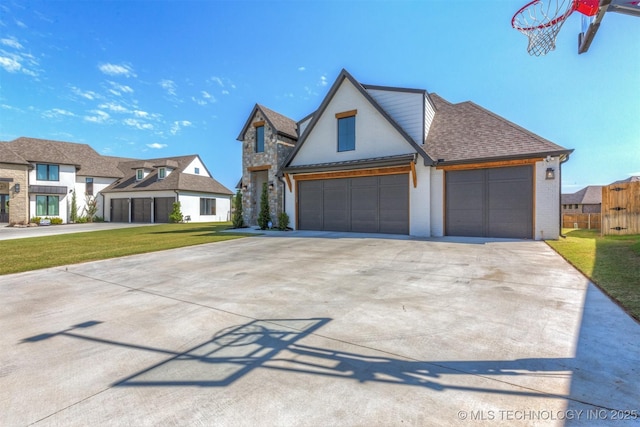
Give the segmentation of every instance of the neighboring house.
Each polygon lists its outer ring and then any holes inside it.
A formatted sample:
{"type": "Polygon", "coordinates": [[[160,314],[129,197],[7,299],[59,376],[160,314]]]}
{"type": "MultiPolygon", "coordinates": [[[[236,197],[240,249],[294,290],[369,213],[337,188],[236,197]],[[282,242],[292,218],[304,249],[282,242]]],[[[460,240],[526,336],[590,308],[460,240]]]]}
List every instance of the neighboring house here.
{"type": "Polygon", "coordinates": [[[118,166],[124,176],[113,183],[102,191],[107,209],[105,213],[105,220],[116,222],[168,222],[173,203],[179,200],[182,213],[190,217],[189,221],[198,222],[226,221],[230,219],[230,204],[232,192],[213,178],[198,155],[120,162],[118,166]]]}
{"type": "Polygon", "coordinates": [[[609,185],[620,184],[635,182],[640,182],[640,176],[632,176],[626,179],[616,181],[609,185]]]}
{"type": "MultiPolygon", "coordinates": [[[[83,216],[88,201],[95,201],[97,205],[97,216],[110,220],[111,200],[105,200],[105,191],[122,193],[120,188],[113,188],[116,183],[122,183],[132,172],[129,166],[131,162],[141,162],[136,160],[100,155],[88,145],[22,137],[12,141],[0,143],[0,200],[8,197],[11,202],[8,216],[0,216],[0,222],[27,223],[31,217],[59,217],[65,222],[70,221],[72,198],[75,191],[79,217],[83,216]],[[9,185],[11,192],[5,192],[5,182],[9,185]],[[15,191],[15,184],[19,184],[20,192],[15,191]]],[[[191,206],[193,197],[185,196],[182,213],[191,216],[193,221],[209,221],[226,220],[229,216],[231,192],[213,179],[197,155],[184,157],[190,159],[187,165],[171,159],[157,159],[150,161],[148,172],[156,171],[155,166],[164,167],[165,172],[175,172],[174,178],[164,183],[163,191],[170,191],[174,201],[181,201],[180,189],[194,190],[209,199],[218,200],[215,214],[209,205],[209,215],[202,215],[199,207],[191,206]],[[193,163],[202,171],[197,184],[183,184],[190,182],[190,178],[178,179],[183,173],[196,175],[193,163]]],[[[131,197],[137,199],[146,198],[152,201],[159,192],[148,179],[130,190],[131,197]]],[[[126,222],[168,222],[163,214],[154,216],[119,216],[116,220],[126,222]]]]}
{"type": "Polygon", "coordinates": [[[260,201],[264,183],[266,183],[269,194],[269,204],[271,211],[271,217],[275,220],[282,211],[285,191],[284,186],[278,184],[278,172],[295,145],[297,140],[296,122],[261,105],[256,104],[237,139],[243,143],[242,151],[243,155],[243,171],[241,180],[237,186],[244,191],[243,204],[243,211],[246,223],[252,225],[256,225],[260,207],[260,201]]]}
{"type": "Polygon", "coordinates": [[[562,213],[565,214],[593,213],[601,213],[602,197],[602,186],[588,186],[574,193],[568,194],[562,194],[561,198],[562,208],[562,213]]]}
{"type": "MultiPolygon", "coordinates": [[[[292,227],[298,229],[406,234],[417,236],[475,236],[537,239],[558,238],[560,231],[560,168],[572,151],[544,139],[471,102],[453,104],[425,90],[363,85],[343,69],[316,111],[297,123],[297,138],[289,138],[292,150],[283,162],[269,162],[269,169],[274,188],[283,192],[282,209],[288,213],[292,227]],[[276,164],[282,164],[277,172],[272,171],[276,164]]],[[[247,159],[257,154],[259,146],[254,146],[254,131],[265,118],[259,117],[260,106],[256,106],[238,138],[244,143],[242,187],[246,206],[255,206],[257,193],[247,159]]],[[[245,212],[245,220],[252,223],[252,216],[245,212]]]]}

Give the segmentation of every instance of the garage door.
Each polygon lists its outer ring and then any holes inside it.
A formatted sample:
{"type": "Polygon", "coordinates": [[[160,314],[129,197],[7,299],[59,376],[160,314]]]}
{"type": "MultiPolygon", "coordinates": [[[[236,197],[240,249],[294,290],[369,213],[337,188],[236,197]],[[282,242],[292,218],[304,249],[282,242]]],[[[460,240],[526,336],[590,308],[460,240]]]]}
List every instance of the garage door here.
{"type": "Polygon", "coordinates": [[[118,199],[111,199],[111,211],[110,222],[129,222],[129,204],[127,198],[122,198],[118,199]]]}
{"type": "Polygon", "coordinates": [[[510,167],[446,172],[446,234],[453,236],[501,237],[510,238],[533,238],[533,173],[532,166],[521,167],[510,167]]]}
{"type": "Polygon", "coordinates": [[[151,223],[151,208],[152,204],[150,198],[131,198],[131,222],[138,223],[151,223]]]}
{"type": "Polygon", "coordinates": [[[409,183],[407,174],[395,175],[304,181],[298,182],[298,228],[309,230],[346,231],[403,234],[409,234],[409,183]]]}
{"type": "Polygon", "coordinates": [[[154,198],[154,223],[169,223],[169,216],[173,209],[173,203],[175,202],[175,198],[171,197],[164,198],[154,198]]]}

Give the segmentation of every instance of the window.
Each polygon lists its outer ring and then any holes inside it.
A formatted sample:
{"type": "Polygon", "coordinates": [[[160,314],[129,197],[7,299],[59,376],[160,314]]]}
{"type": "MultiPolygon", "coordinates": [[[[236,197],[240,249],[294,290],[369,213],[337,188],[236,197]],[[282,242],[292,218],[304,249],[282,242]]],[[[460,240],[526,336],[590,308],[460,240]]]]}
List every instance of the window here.
{"type": "Polygon", "coordinates": [[[338,152],[355,150],[355,120],[356,110],[351,110],[353,111],[335,114],[338,122],[338,152]]]}
{"type": "Polygon", "coordinates": [[[195,174],[199,174],[200,172],[200,168],[196,167],[195,168],[194,170],[195,174]]]}
{"type": "Polygon", "coordinates": [[[57,216],[59,213],[59,196],[41,196],[37,195],[36,198],[36,216],[57,216]]]}
{"type": "Polygon", "coordinates": [[[137,169],[136,172],[136,180],[140,181],[141,180],[143,179],[144,175],[144,173],[142,169],[137,169]]]}
{"type": "Polygon", "coordinates": [[[201,198],[200,201],[200,215],[216,215],[216,199],[214,198],[201,198]]]}
{"type": "Polygon", "coordinates": [[[260,152],[264,152],[264,126],[260,126],[256,127],[256,140],[255,151],[256,153],[260,152]]]}
{"type": "Polygon", "coordinates": [[[59,165],[41,164],[36,165],[37,180],[48,181],[59,181],[59,165]]]}
{"type": "Polygon", "coordinates": [[[159,168],[158,174],[158,178],[160,179],[164,179],[166,176],[166,169],[164,168],[159,168]]]}
{"type": "Polygon", "coordinates": [[[85,181],[85,194],[88,195],[93,195],[93,178],[86,178],[85,181]]]}

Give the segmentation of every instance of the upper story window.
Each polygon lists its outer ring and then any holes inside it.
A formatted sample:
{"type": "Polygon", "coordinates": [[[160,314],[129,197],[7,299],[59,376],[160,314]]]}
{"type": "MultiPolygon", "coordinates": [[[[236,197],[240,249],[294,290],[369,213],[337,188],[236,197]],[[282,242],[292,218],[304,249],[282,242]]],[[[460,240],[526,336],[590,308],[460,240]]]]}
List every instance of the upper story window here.
{"type": "Polygon", "coordinates": [[[194,173],[197,174],[201,173],[200,172],[200,168],[196,167],[194,169],[194,173]]]}
{"type": "Polygon", "coordinates": [[[136,180],[140,181],[141,180],[144,178],[144,173],[143,169],[137,169],[136,172],[136,180]]]}
{"type": "Polygon", "coordinates": [[[59,165],[43,164],[37,164],[36,166],[37,180],[48,181],[59,181],[59,165]]]}
{"type": "Polygon", "coordinates": [[[85,180],[85,194],[88,195],[93,195],[93,178],[87,177],[85,180]]]}
{"type": "Polygon", "coordinates": [[[158,173],[158,179],[164,179],[166,176],[166,168],[159,168],[158,173]]]}
{"type": "Polygon", "coordinates": [[[355,128],[357,109],[336,114],[337,124],[337,135],[338,143],[337,148],[338,152],[355,150],[355,128]]]}
{"type": "Polygon", "coordinates": [[[264,125],[262,125],[256,127],[256,138],[255,151],[256,153],[263,152],[264,152],[264,125]]]}

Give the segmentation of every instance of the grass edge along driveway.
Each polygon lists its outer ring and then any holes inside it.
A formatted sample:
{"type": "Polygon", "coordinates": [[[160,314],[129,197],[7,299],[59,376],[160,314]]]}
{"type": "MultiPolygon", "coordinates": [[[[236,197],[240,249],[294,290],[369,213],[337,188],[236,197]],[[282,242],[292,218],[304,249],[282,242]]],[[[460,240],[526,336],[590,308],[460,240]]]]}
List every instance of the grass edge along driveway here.
{"type": "Polygon", "coordinates": [[[65,265],[158,251],[233,239],[250,236],[242,233],[220,232],[229,228],[231,223],[189,223],[187,224],[169,224],[65,234],[52,236],[6,240],[1,242],[2,250],[2,261],[0,265],[0,275],[15,273],[65,265]]]}
{"type": "Polygon", "coordinates": [[[547,244],[586,276],[622,307],[627,313],[640,322],[640,235],[617,235],[601,236],[599,230],[562,230],[567,237],[554,241],[546,241],[547,244]]]}

